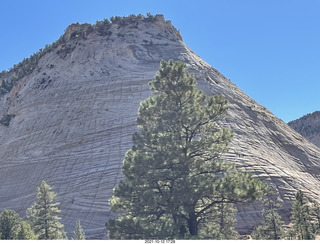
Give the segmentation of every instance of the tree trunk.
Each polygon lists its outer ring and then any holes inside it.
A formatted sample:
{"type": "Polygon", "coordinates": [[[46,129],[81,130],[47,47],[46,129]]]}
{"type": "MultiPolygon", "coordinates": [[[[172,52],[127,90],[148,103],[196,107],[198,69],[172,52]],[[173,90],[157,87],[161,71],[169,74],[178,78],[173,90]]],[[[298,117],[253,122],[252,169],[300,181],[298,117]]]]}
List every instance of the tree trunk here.
{"type": "Polygon", "coordinates": [[[188,226],[190,234],[195,236],[198,235],[198,225],[196,216],[194,212],[190,212],[192,213],[189,213],[188,226]]]}
{"type": "Polygon", "coordinates": [[[179,238],[184,239],[185,238],[186,230],[185,226],[183,225],[181,225],[179,231],[179,238]]]}

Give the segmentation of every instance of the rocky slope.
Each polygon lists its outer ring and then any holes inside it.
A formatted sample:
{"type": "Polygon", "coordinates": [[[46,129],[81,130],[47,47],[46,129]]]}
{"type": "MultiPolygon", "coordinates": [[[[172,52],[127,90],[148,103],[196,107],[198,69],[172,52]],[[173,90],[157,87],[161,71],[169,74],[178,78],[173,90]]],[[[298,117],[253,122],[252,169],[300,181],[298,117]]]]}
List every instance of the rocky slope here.
{"type": "MultiPolygon", "coordinates": [[[[199,83],[198,87],[209,94],[222,93],[230,101],[230,111],[222,124],[232,129],[235,135],[225,159],[236,163],[238,167],[251,172],[275,187],[284,205],[280,213],[288,220],[289,212],[295,192],[300,189],[306,193],[309,198],[319,200],[320,149],[309,142],[265,108],[254,101],[216,70],[209,65],[187,47],[174,27],[160,15],[151,18],[133,17],[93,28],[89,26],[71,25],[66,32],[64,42],[60,42],[40,56],[30,72],[20,77],[11,91],[0,97],[0,117],[9,123],[0,126],[0,208],[12,208],[23,214],[35,199],[35,189],[44,178],[58,194],[66,231],[71,234],[78,218],[88,237],[94,239],[106,239],[104,223],[112,216],[108,200],[112,195],[112,190],[121,178],[122,161],[126,152],[131,146],[131,136],[137,129],[135,121],[140,101],[151,95],[147,82],[152,79],[159,68],[159,61],[172,59],[186,62],[189,70],[194,73],[199,83]]],[[[261,215],[261,205],[255,204],[239,206],[238,224],[240,233],[246,233],[259,223],[261,215]]],[[[13,74],[9,73],[1,77],[10,80],[13,74]]]]}
{"type": "Polygon", "coordinates": [[[287,124],[291,127],[311,142],[315,144],[316,146],[320,147],[320,111],[316,111],[314,112],[306,115],[296,120],[290,122],[287,124]]]}

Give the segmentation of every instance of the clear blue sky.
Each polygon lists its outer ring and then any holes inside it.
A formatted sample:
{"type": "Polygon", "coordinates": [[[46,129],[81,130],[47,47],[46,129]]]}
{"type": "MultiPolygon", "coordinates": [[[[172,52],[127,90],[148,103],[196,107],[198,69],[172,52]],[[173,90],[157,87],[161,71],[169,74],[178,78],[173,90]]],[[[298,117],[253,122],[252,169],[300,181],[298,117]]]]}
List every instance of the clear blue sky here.
{"type": "Polygon", "coordinates": [[[286,122],[320,109],[320,0],[183,0],[126,0],[53,0],[3,0],[0,4],[0,28],[1,32],[0,45],[0,70],[7,69],[60,37],[69,24],[76,22],[85,23],[94,23],[99,20],[113,16],[126,16],[130,14],[145,14],[149,12],[153,14],[163,14],[167,20],[171,20],[174,26],[180,30],[185,43],[208,63],[217,69],[255,100],[266,107],[279,117],[286,122]]]}

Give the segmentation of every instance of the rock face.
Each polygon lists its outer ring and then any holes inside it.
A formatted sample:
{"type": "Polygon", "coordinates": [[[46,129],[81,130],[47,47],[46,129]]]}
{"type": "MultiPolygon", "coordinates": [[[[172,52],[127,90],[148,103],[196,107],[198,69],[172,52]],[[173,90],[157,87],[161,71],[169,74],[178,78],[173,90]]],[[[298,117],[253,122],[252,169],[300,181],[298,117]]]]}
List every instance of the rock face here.
{"type": "Polygon", "coordinates": [[[320,147],[320,111],[316,111],[314,112],[306,115],[296,120],[289,122],[288,125],[317,146],[320,147]]]}
{"type": "MultiPolygon", "coordinates": [[[[235,134],[228,153],[224,156],[225,160],[236,163],[238,167],[251,172],[275,187],[284,205],[280,212],[287,221],[295,192],[300,188],[311,199],[319,200],[320,149],[309,142],[265,108],[254,101],[216,70],[210,66],[186,46],[173,26],[161,16],[150,18],[133,18],[111,24],[103,31],[92,30],[83,36],[68,33],[69,39],[43,55],[31,73],[18,80],[14,88],[0,99],[0,118],[10,118],[7,125],[0,125],[0,209],[7,208],[13,209],[23,215],[25,211],[35,200],[36,188],[44,178],[58,194],[58,199],[61,203],[62,221],[69,236],[72,234],[77,219],[79,219],[88,238],[95,239],[106,239],[105,222],[113,216],[108,200],[112,195],[113,189],[121,178],[122,161],[126,152],[131,146],[131,135],[138,129],[135,122],[140,101],[151,95],[148,83],[159,69],[160,61],[172,59],[186,62],[189,70],[194,73],[198,81],[198,88],[203,90],[208,94],[222,93],[230,102],[230,109],[226,118],[221,122],[223,126],[231,128],[235,134]]],[[[242,233],[248,233],[261,219],[261,205],[239,205],[238,230],[242,233]]]]}

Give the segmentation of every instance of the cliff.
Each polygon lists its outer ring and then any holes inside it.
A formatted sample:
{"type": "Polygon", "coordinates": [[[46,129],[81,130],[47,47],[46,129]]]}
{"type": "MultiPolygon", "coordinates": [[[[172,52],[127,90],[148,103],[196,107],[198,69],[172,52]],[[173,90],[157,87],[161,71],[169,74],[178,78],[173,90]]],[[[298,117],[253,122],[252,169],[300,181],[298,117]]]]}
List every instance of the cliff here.
{"type": "MultiPolygon", "coordinates": [[[[222,93],[230,102],[230,109],[222,125],[232,129],[235,134],[228,153],[224,156],[225,160],[236,163],[238,167],[253,173],[276,188],[284,205],[280,212],[287,222],[295,191],[300,189],[311,199],[319,200],[320,149],[310,143],[264,107],[254,101],[216,70],[210,66],[184,44],[178,31],[160,15],[145,18],[140,16],[114,19],[111,24],[107,21],[97,23],[95,26],[74,24],[69,27],[66,32],[58,41],[35,56],[32,65],[26,60],[9,72],[3,72],[0,78],[8,83],[15,77],[12,87],[0,97],[0,118],[8,122],[0,126],[0,208],[11,208],[22,214],[35,201],[36,188],[44,178],[58,194],[58,199],[61,203],[63,223],[68,234],[72,233],[77,219],[81,219],[81,224],[89,239],[106,239],[105,222],[113,216],[108,200],[112,195],[113,189],[121,178],[122,161],[126,152],[131,146],[131,136],[138,129],[135,122],[140,101],[151,95],[147,84],[159,69],[160,60],[180,60],[186,63],[189,70],[194,73],[198,81],[198,88],[209,94],[222,93]]],[[[261,219],[261,206],[257,203],[253,205],[239,205],[238,230],[242,233],[248,233],[261,219]]]]}

